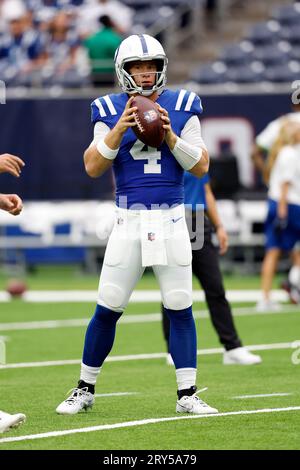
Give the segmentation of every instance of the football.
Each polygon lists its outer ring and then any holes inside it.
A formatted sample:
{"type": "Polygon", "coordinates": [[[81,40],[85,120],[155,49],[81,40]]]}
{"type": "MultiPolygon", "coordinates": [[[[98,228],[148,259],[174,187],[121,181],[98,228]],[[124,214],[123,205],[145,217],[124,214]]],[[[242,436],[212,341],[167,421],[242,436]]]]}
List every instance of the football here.
{"type": "Polygon", "coordinates": [[[160,117],[160,114],[155,103],[148,98],[140,95],[137,95],[132,102],[132,107],[137,107],[138,109],[134,114],[135,120],[137,125],[132,128],[136,135],[138,139],[148,146],[156,148],[160,147],[164,139],[165,135],[165,131],[163,127],[163,122],[160,117]]]}
{"type": "Polygon", "coordinates": [[[20,297],[26,292],[27,288],[27,286],[24,281],[16,279],[11,279],[10,281],[9,279],[7,286],[6,285],[6,290],[11,296],[12,297],[20,297]]]}

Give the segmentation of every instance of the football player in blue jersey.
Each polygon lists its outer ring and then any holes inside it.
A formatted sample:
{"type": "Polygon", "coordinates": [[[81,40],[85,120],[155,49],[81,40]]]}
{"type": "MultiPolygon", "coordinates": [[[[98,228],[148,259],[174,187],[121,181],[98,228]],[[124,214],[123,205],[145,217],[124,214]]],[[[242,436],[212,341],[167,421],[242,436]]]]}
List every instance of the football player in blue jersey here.
{"type": "Polygon", "coordinates": [[[107,95],[92,102],[92,120],[94,124],[94,140],[84,154],[85,169],[90,177],[99,177],[112,166],[116,181],[116,215],[115,224],[107,245],[100,279],[96,310],[86,332],[80,378],[77,386],[69,397],[56,408],[58,414],[73,414],[93,406],[95,385],[103,363],[111,350],[114,341],[116,324],[127,305],[133,289],[147,267],[151,265],[160,285],[163,304],[170,319],[170,350],[175,364],[178,396],[176,411],[180,413],[217,413],[216,409],[209,406],[197,397],[196,378],[197,347],[195,325],[192,313],[192,293],[191,246],[185,219],[183,178],[185,169],[199,178],[208,172],[209,156],[201,135],[199,116],[202,111],[201,100],[195,93],[184,90],[174,91],[165,89],[167,65],[168,61],[163,48],[157,40],[147,35],[132,35],[122,42],[115,54],[115,69],[123,93],[107,95]],[[137,94],[145,96],[158,104],[165,131],[165,139],[160,148],[148,147],[138,140],[132,129],[136,125],[134,115],[136,108],[132,107],[132,96],[137,94]]]}

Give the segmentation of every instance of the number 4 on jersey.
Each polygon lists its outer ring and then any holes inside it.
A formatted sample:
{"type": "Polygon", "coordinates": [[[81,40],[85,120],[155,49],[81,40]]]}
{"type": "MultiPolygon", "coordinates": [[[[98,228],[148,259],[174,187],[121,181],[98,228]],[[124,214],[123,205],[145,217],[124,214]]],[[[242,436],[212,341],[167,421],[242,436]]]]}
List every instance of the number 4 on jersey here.
{"type": "Polygon", "coordinates": [[[161,174],[161,164],[157,161],[161,159],[161,152],[156,149],[157,148],[150,147],[141,142],[142,141],[137,140],[130,151],[131,155],[134,160],[148,160],[148,163],[144,163],[144,174],[161,174]]]}

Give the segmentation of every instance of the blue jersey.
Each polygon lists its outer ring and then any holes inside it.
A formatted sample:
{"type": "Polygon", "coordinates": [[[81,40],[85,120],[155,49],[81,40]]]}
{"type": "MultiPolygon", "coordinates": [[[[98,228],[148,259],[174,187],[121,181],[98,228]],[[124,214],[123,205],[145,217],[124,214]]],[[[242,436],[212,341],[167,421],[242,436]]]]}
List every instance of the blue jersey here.
{"type": "MultiPolygon", "coordinates": [[[[116,183],[116,203],[119,207],[128,208],[137,208],[141,204],[150,210],[152,206],[166,204],[170,206],[184,203],[184,192],[183,181],[184,171],[170,151],[165,141],[158,149],[147,146],[138,140],[131,128],[125,132],[116,158],[113,163],[113,167],[116,183]]],[[[156,102],[168,111],[173,130],[179,137],[185,125],[192,115],[200,115],[202,111],[201,99],[194,93],[183,90],[173,91],[166,89],[159,96],[156,102]]],[[[92,104],[92,120],[94,124],[99,121],[103,122],[111,129],[115,126],[123,112],[129,97],[126,93],[108,95],[96,99],[92,104]]]]}
{"type": "Polygon", "coordinates": [[[206,210],[207,206],[205,194],[205,184],[209,183],[209,178],[208,174],[200,178],[195,177],[195,176],[188,172],[185,172],[184,179],[184,203],[187,205],[192,206],[191,209],[194,211],[201,209],[196,205],[202,205],[206,210]]]}

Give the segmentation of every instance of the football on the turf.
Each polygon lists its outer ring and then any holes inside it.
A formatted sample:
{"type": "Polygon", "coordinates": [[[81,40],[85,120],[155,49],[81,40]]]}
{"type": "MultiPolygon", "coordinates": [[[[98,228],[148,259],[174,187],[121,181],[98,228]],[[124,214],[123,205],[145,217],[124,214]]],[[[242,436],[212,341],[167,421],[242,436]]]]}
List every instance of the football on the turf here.
{"type": "Polygon", "coordinates": [[[10,281],[9,279],[7,286],[6,285],[6,290],[11,296],[12,297],[20,297],[26,292],[27,288],[27,286],[25,282],[21,280],[15,279],[11,279],[10,281]]]}
{"type": "Polygon", "coordinates": [[[136,125],[132,128],[136,135],[138,139],[148,146],[156,148],[160,147],[164,139],[165,135],[165,131],[163,127],[163,122],[161,118],[156,104],[148,98],[138,95],[134,97],[131,106],[139,108],[134,114],[136,125]]]}

